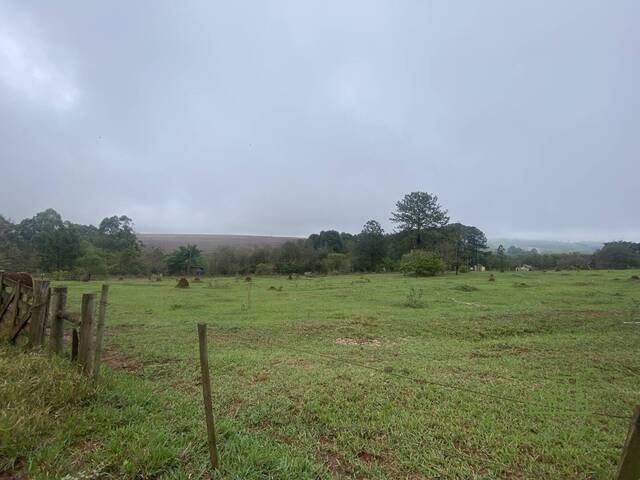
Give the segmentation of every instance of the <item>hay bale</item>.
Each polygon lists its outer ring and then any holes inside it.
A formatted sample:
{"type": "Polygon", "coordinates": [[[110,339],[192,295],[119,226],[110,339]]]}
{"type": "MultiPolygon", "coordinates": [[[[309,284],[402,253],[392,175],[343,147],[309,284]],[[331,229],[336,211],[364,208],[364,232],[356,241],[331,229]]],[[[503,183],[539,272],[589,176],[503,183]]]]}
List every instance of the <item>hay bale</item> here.
{"type": "Polygon", "coordinates": [[[183,277],[181,278],[180,278],[176,286],[178,288],[189,288],[189,283],[187,279],[183,277]]]}

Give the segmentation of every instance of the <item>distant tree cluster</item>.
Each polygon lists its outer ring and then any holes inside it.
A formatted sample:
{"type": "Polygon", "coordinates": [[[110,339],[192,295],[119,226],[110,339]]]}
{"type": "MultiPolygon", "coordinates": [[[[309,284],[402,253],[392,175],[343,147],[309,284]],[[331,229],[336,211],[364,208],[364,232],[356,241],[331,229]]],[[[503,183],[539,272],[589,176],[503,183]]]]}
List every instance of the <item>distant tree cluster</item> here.
{"type": "Polygon", "coordinates": [[[124,215],[104,218],[98,226],[73,224],[65,220],[52,208],[15,224],[0,215],[0,269],[68,273],[75,276],[86,275],[168,274],[185,275],[202,270],[211,275],[255,274],[262,275],[278,274],[372,272],[399,271],[413,275],[434,275],[446,270],[464,273],[479,266],[494,270],[509,270],[525,265],[541,270],[640,267],[640,243],[626,242],[609,242],[592,255],[581,253],[541,253],[534,249],[526,251],[516,246],[499,246],[495,252],[488,248],[486,235],[478,227],[449,222],[448,212],[440,204],[437,196],[426,192],[411,192],[397,202],[389,219],[396,225],[396,232],[385,232],[378,220],[368,220],[357,235],[328,229],[303,239],[289,241],[278,247],[237,248],[223,247],[205,256],[196,245],[184,245],[167,255],[159,249],[144,249],[134,233],[132,220],[124,215]]]}
{"type": "Polygon", "coordinates": [[[623,269],[640,267],[640,243],[618,241],[604,244],[602,248],[591,254],[577,252],[563,253],[540,253],[535,249],[525,250],[516,246],[510,246],[506,249],[501,244],[495,253],[485,252],[483,256],[485,266],[490,269],[510,270],[519,266],[526,265],[538,270],[575,270],[598,269],[623,269]]]}
{"type": "Polygon", "coordinates": [[[77,275],[133,274],[143,269],[141,245],[134,232],[132,220],[125,216],[114,216],[103,219],[98,226],[76,224],[63,220],[60,214],[51,208],[15,224],[0,215],[0,269],[9,270],[52,272],[64,272],[77,275]]]}

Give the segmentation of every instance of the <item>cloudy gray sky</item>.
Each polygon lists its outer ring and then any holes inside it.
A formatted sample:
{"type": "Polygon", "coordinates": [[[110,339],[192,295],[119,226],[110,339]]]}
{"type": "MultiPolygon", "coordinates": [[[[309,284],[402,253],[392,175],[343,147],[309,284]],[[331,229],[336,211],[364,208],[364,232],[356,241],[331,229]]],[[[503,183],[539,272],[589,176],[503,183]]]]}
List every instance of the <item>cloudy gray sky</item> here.
{"type": "Polygon", "coordinates": [[[96,223],[107,214],[128,214],[141,232],[246,233],[301,236],[326,228],[357,232],[368,218],[378,219],[386,228],[395,201],[411,190],[436,192],[454,220],[478,226],[490,236],[532,236],[559,239],[640,239],[640,93],[640,1],[375,1],[93,2],[0,0],[0,212],[17,221],[51,206],[73,222],[96,223]]]}

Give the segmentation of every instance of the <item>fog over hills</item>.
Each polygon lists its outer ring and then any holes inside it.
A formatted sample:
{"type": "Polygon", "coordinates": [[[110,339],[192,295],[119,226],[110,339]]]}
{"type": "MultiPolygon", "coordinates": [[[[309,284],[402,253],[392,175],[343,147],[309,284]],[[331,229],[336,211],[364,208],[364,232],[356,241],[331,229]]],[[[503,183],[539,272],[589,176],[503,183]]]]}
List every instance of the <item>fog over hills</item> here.
{"type": "Polygon", "coordinates": [[[167,253],[176,249],[180,246],[185,246],[189,244],[195,245],[205,254],[211,253],[220,247],[252,248],[262,246],[278,247],[287,241],[297,239],[293,237],[262,236],[254,235],[235,235],[213,234],[160,234],[138,233],[137,237],[142,241],[145,248],[158,248],[167,253]]]}
{"type": "MultiPolygon", "coordinates": [[[[166,253],[173,251],[182,245],[195,244],[204,254],[211,253],[220,247],[251,248],[262,246],[277,247],[290,240],[294,240],[301,237],[292,237],[245,235],[208,234],[161,234],[140,233],[136,234],[146,248],[159,248],[166,253]]],[[[494,250],[501,244],[506,248],[512,245],[526,250],[534,248],[543,253],[564,253],[571,252],[592,253],[602,246],[602,242],[585,241],[577,242],[571,242],[551,240],[540,240],[516,238],[489,238],[488,243],[490,249],[494,250]]]]}

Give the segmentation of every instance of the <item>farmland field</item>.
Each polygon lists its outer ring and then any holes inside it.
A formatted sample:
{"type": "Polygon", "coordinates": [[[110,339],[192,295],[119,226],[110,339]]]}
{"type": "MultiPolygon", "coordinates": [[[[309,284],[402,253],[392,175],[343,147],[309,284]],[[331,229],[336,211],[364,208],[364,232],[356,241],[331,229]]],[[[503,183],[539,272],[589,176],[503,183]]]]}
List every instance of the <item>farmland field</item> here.
{"type": "MultiPolygon", "coordinates": [[[[489,272],[420,279],[391,274],[332,276],[312,278],[254,277],[250,283],[241,278],[206,278],[187,289],[176,289],[174,279],[111,281],[106,358],[109,365],[96,388],[82,380],[67,363],[3,345],[0,350],[1,399],[8,404],[0,412],[0,468],[40,478],[83,477],[202,478],[208,463],[197,348],[196,322],[208,322],[210,363],[221,465],[220,478],[365,478],[369,479],[478,478],[610,478],[614,472],[634,405],[640,403],[640,283],[629,278],[638,271],[494,273],[497,281],[489,283],[489,272]]],[[[68,282],[70,310],[79,310],[80,293],[99,292],[100,282],[68,282]]]]}

